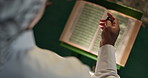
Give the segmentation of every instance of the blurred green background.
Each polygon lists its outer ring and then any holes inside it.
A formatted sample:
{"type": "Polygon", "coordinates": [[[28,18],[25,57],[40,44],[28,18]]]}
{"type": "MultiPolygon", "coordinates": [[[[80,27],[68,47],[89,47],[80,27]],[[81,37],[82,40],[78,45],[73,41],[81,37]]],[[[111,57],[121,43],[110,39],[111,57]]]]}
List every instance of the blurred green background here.
{"type": "MultiPolygon", "coordinates": [[[[34,30],[35,38],[37,46],[44,49],[48,49],[55,52],[60,55],[65,57],[70,56],[74,56],[76,57],[85,64],[86,64],[91,68],[95,65],[96,61],[93,60],[84,56],[77,54],[76,53],[61,46],[60,47],[60,43],[59,39],[61,34],[63,30],[67,20],[70,14],[75,2],[75,0],[49,0],[51,1],[51,5],[50,6],[46,8],[45,12],[39,23],[35,26],[34,30]]],[[[148,67],[147,69],[148,63],[148,42],[148,25],[144,26],[146,27],[141,27],[135,42],[128,60],[126,65],[125,67],[120,69],[118,72],[121,77],[122,78],[148,78],[148,73],[147,75],[148,67]]]]}

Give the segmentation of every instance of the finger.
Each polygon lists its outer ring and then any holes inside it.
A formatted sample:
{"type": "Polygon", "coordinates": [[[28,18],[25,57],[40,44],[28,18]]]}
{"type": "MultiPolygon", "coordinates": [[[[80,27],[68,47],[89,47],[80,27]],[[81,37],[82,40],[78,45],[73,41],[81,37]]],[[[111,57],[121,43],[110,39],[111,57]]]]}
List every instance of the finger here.
{"type": "Polygon", "coordinates": [[[105,26],[105,23],[100,23],[99,26],[105,26]]]}
{"type": "Polygon", "coordinates": [[[106,27],[112,27],[112,25],[111,21],[107,20],[106,23],[106,27]]]}
{"type": "Polygon", "coordinates": [[[102,32],[105,28],[106,27],[100,27],[100,28],[102,32]]]}
{"type": "Polygon", "coordinates": [[[99,26],[102,32],[105,28],[105,23],[100,23],[99,26]]]}
{"type": "Polygon", "coordinates": [[[106,20],[100,20],[100,22],[106,22],[106,20]]]}
{"type": "Polygon", "coordinates": [[[102,32],[105,28],[105,23],[100,23],[99,26],[102,32]]]}
{"type": "Polygon", "coordinates": [[[106,19],[105,21],[105,19],[101,20],[100,21],[99,26],[102,32],[105,28],[106,19]]]}
{"type": "Polygon", "coordinates": [[[115,19],[111,13],[107,13],[108,17],[112,18],[110,19],[114,21],[115,19]]]}
{"type": "Polygon", "coordinates": [[[113,16],[109,13],[106,14],[110,17],[111,17],[113,16]]]}

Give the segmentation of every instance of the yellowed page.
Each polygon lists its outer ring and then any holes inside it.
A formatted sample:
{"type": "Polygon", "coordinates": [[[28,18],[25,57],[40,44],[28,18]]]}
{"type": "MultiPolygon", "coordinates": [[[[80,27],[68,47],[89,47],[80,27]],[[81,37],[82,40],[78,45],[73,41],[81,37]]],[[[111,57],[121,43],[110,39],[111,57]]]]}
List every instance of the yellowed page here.
{"type": "Polygon", "coordinates": [[[116,60],[117,64],[122,65],[120,66],[125,66],[126,63],[128,58],[133,45],[137,35],[140,27],[141,25],[141,21],[140,21],[136,19],[126,15],[113,10],[109,10],[109,12],[111,12],[118,20],[120,27],[120,32],[117,40],[115,45],[116,51],[116,60]]]}
{"type": "Polygon", "coordinates": [[[92,47],[93,42],[99,27],[98,26],[99,20],[103,18],[104,14],[108,10],[96,4],[84,1],[77,1],[71,14],[69,19],[68,20],[68,21],[60,39],[60,41],[62,41],[73,46],[81,49],[86,51],[90,51],[91,45],[92,47]]]}

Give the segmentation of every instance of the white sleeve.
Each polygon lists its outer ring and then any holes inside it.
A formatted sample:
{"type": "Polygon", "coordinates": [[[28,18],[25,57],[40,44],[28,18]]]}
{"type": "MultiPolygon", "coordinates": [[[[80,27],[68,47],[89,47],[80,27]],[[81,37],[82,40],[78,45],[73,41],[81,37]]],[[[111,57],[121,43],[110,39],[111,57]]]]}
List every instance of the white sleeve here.
{"type": "Polygon", "coordinates": [[[117,73],[116,63],[115,58],[115,48],[111,45],[105,45],[101,47],[99,54],[97,63],[95,73],[92,77],[93,78],[120,78],[118,74],[117,73]]]}

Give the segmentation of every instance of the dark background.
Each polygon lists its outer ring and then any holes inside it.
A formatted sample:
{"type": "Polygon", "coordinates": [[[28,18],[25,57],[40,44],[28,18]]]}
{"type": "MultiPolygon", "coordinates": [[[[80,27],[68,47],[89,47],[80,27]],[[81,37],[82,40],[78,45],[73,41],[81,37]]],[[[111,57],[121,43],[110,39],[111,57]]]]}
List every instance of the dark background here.
{"type": "MultiPolygon", "coordinates": [[[[76,53],[61,46],[60,47],[60,43],[59,39],[61,34],[63,30],[67,20],[74,5],[75,1],[76,0],[51,0],[52,4],[48,7],[46,9],[44,14],[39,23],[35,26],[34,31],[36,42],[37,46],[44,49],[48,49],[53,51],[59,54],[60,55],[65,57],[70,56],[74,56],[81,60],[84,64],[87,64],[91,69],[93,65],[94,66],[96,61],[93,60],[81,55],[77,54],[76,53]]],[[[124,68],[122,68],[118,71],[121,78],[148,78],[147,69],[148,71],[147,65],[148,67],[148,55],[147,51],[148,47],[148,25],[144,27],[141,27],[135,42],[133,47],[126,65],[124,68]]]]}

